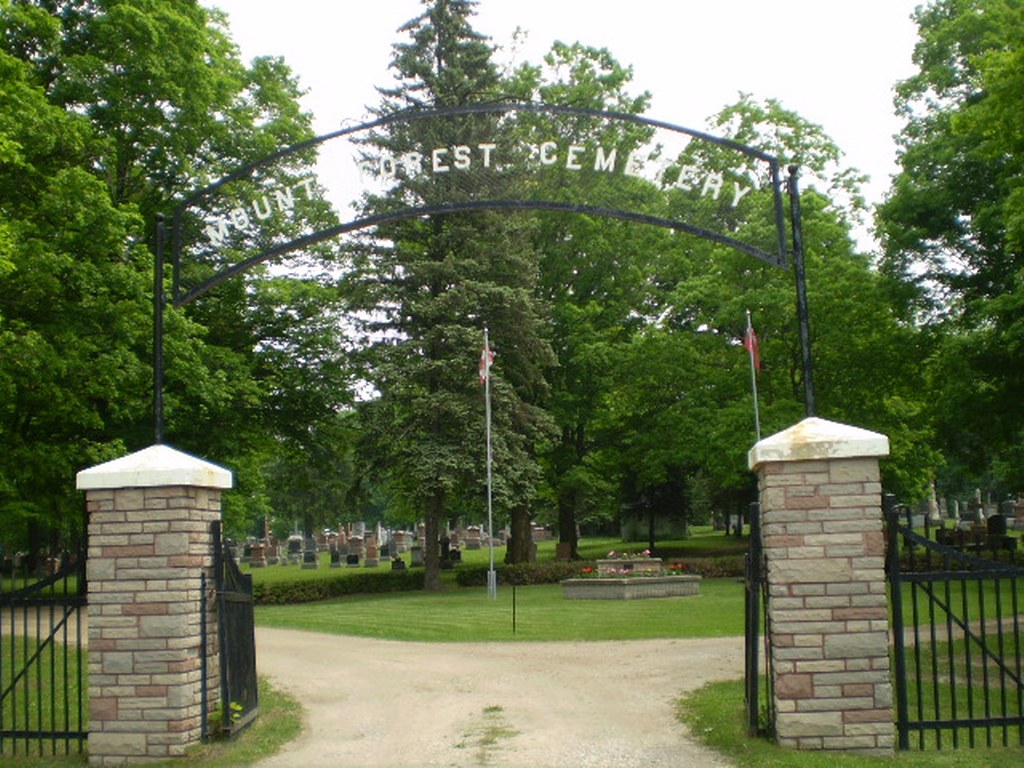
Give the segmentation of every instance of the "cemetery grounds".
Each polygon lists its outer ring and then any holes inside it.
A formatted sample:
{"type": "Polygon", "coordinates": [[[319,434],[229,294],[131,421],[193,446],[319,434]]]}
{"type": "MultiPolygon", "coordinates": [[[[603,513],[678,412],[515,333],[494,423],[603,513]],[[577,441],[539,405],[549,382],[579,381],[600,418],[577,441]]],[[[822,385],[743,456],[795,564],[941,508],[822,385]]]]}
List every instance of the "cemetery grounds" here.
{"type": "MultiPolygon", "coordinates": [[[[264,768],[319,765],[400,766],[669,766],[702,764],[710,768],[725,768],[732,764],[689,739],[677,713],[678,697],[713,680],[735,679],[742,674],[742,584],[733,579],[715,579],[701,597],[622,601],[564,601],[558,584],[514,588],[499,584],[497,600],[489,600],[485,588],[450,588],[440,594],[406,593],[342,598],[324,603],[256,608],[260,672],[302,703],[308,720],[301,736],[275,756],[256,764],[264,768]]],[[[584,557],[602,557],[621,541],[588,541],[584,557]]],[[[746,544],[717,534],[707,542],[715,549],[734,543],[741,550],[746,544]]],[[[486,561],[486,550],[466,552],[463,568],[486,561]]],[[[256,569],[256,578],[279,579],[284,568],[256,569]]]]}

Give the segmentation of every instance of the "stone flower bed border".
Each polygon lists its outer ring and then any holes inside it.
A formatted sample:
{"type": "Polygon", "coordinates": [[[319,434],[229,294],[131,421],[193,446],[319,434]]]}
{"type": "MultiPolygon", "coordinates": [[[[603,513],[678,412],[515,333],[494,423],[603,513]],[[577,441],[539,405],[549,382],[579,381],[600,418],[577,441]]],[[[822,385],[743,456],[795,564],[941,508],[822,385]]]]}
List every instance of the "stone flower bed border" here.
{"type": "Polygon", "coordinates": [[[664,575],[661,558],[639,557],[620,557],[597,560],[597,575],[562,580],[563,597],[567,599],[641,599],[686,596],[699,594],[700,575],[664,575]]]}
{"type": "Polygon", "coordinates": [[[563,597],[567,599],[618,599],[623,600],[687,596],[699,594],[700,576],[694,575],[681,575],[677,576],[640,576],[617,578],[608,577],[567,579],[562,581],[563,597]]]}

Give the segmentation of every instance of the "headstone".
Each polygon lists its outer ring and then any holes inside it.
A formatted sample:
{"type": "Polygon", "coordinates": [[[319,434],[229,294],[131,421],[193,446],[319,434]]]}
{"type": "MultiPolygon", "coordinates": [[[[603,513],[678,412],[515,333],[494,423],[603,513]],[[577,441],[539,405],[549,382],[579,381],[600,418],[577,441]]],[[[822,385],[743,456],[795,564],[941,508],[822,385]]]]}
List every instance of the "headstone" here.
{"type": "Polygon", "coordinates": [[[376,538],[372,536],[367,538],[366,547],[366,554],[364,562],[365,567],[371,567],[375,568],[379,566],[379,549],[376,538]]]}
{"type": "Polygon", "coordinates": [[[393,535],[393,541],[395,545],[396,552],[400,554],[408,551],[411,545],[411,534],[406,531],[396,531],[393,535]]]}
{"type": "Polygon", "coordinates": [[[302,538],[296,535],[291,535],[287,541],[287,560],[292,564],[297,564],[301,562],[302,556],[302,549],[303,545],[302,538]]]}
{"type": "Polygon", "coordinates": [[[407,570],[405,561],[402,559],[397,557],[391,560],[391,565],[392,571],[403,571],[407,570]]]}
{"type": "Polygon", "coordinates": [[[365,550],[364,539],[360,536],[353,536],[349,538],[348,545],[348,552],[355,555],[360,559],[365,556],[365,550]]]}
{"type": "Polygon", "coordinates": [[[359,563],[359,555],[350,552],[346,557],[346,563],[347,567],[358,567],[359,563]]]}
{"type": "Polygon", "coordinates": [[[466,548],[470,550],[477,550],[481,548],[482,540],[481,530],[479,526],[470,526],[466,532],[466,548]]]}
{"type": "Polygon", "coordinates": [[[941,523],[942,519],[939,502],[934,481],[932,481],[930,489],[930,493],[928,503],[928,510],[929,522],[932,524],[937,524],[941,523]]]}
{"type": "Polygon", "coordinates": [[[424,567],[424,559],[423,548],[418,545],[414,545],[411,549],[411,567],[424,567]]]}
{"type": "Polygon", "coordinates": [[[319,564],[317,555],[318,549],[315,541],[312,537],[306,538],[302,556],[302,569],[317,569],[319,564]]]}
{"type": "Polygon", "coordinates": [[[250,568],[259,568],[266,567],[267,563],[264,544],[253,544],[250,551],[250,568]]]}
{"type": "Polygon", "coordinates": [[[1007,533],[1007,524],[1006,517],[1001,514],[993,514],[986,520],[987,532],[989,536],[1005,536],[1007,533]]]}
{"type": "Polygon", "coordinates": [[[337,547],[330,550],[330,568],[340,568],[342,564],[342,555],[337,547]]]}

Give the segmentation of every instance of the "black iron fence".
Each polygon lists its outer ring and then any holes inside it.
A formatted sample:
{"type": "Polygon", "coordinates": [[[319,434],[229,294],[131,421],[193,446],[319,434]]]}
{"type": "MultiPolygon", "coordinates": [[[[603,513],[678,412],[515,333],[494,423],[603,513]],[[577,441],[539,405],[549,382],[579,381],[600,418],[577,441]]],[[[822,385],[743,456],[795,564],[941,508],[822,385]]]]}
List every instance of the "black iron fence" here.
{"type": "Polygon", "coordinates": [[[39,565],[51,573],[42,577],[14,566],[0,578],[0,756],[68,754],[82,752],[87,738],[87,665],[85,627],[86,586],[84,553],[47,557],[39,565]]]}
{"type": "Polygon", "coordinates": [[[1021,630],[1021,590],[1024,585],[1024,569],[1018,565],[1009,547],[995,546],[988,534],[960,542],[944,529],[914,531],[910,511],[886,496],[886,520],[888,535],[887,566],[891,596],[897,728],[899,749],[938,749],[963,746],[1024,745],[1024,642],[1021,630]]]}
{"type": "MultiPolygon", "coordinates": [[[[203,736],[233,736],[253,722],[259,713],[255,647],[252,576],[240,572],[234,555],[225,544],[222,534],[221,522],[211,523],[214,551],[213,598],[216,602],[217,630],[220,664],[220,707],[212,716],[207,705],[207,669],[203,666],[203,711],[208,714],[204,721],[203,736]]],[[[204,603],[202,613],[204,620],[208,614],[206,581],[204,577],[203,588],[204,603]]]]}
{"type": "Polygon", "coordinates": [[[759,503],[752,503],[749,510],[750,544],[746,559],[745,592],[745,700],[748,730],[751,735],[763,735],[770,731],[774,722],[770,658],[767,646],[767,580],[761,532],[759,503]],[[766,645],[762,656],[762,638],[766,645]]]}

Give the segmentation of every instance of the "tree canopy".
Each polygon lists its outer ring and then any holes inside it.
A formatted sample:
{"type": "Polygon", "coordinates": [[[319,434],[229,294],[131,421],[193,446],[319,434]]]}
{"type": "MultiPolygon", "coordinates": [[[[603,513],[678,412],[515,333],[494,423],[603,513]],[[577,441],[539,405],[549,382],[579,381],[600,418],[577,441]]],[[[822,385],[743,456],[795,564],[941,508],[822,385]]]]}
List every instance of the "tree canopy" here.
{"type": "Polygon", "coordinates": [[[915,16],[921,34],[913,56],[919,72],[896,86],[896,106],[907,122],[899,138],[901,170],[879,212],[879,230],[883,239],[882,271],[897,278],[926,338],[930,354],[923,374],[929,385],[944,489],[955,491],[977,485],[1002,494],[1020,489],[1024,478],[1020,456],[1024,425],[1017,407],[1024,389],[1020,360],[1022,319],[1022,213],[1024,209],[1020,100],[1024,87],[1022,60],[1024,6],[1015,0],[942,0],[920,8],[915,16]]]}
{"type": "MultiPolygon", "coordinates": [[[[484,404],[476,367],[486,328],[493,343],[494,495],[499,524],[512,527],[511,560],[527,559],[533,524],[553,524],[571,555],[580,526],[614,525],[625,516],[666,515],[682,522],[743,508],[755,495],[744,457],[755,439],[748,360],[741,343],[750,310],[765,367],[756,374],[764,433],[786,429],[803,415],[803,374],[793,275],[720,243],[683,232],[577,212],[488,211],[405,218],[253,268],[166,314],[167,441],[234,469],[239,485],[226,502],[229,530],[245,536],[264,518],[298,520],[307,531],[368,515],[398,526],[427,522],[428,589],[440,586],[435,541],[452,518],[480,522],[485,506],[484,404]]],[[[19,540],[24,525],[71,532],[81,515],[72,480],[75,470],[144,446],[151,440],[152,292],[157,213],[167,213],[188,194],[252,161],[312,137],[311,117],[299,108],[300,85],[280,58],[241,61],[223,16],[189,0],[0,0],[0,467],[0,539],[19,540]]],[[[743,95],[708,119],[705,130],[799,166],[818,414],[888,434],[893,454],[883,465],[885,486],[911,500],[925,497],[934,478],[951,494],[977,484],[1003,494],[1021,488],[1022,390],[1024,193],[1021,182],[1022,5],[1016,0],[938,0],[918,10],[917,74],[896,86],[902,169],[876,218],[880,252],[861,253],[852,235],[865,211],[859,174],[823,130],[775,100],[743,95]]],[[[357,150],[401,156],[428,148],[498,141],[524,150],[551,136],[572,146],[643,150],[663,170],[654,178],[617,174],[612,182],[554,166],[537,176],[508,169],[485,178],[400,171],[360,203],[366,216],[475,195],[573,201],[595,193],[664,217],[719,217],[736,237],[771,243],[774,223],[771,187],[751,188],[741,215],[716,197],[684,195],[686,172],[722,170],[724,144],[663,145],[648,124],[526,111],[389,122],[362,138],[357,150]]],[[[558,42],[543,60],[501,70],[490,42],[475,30],[470,0],[430,0],[399,32],[391,63],[395,81],[380,88],[376,114],[515,101],[644,116],[651,96],[632,90],[632,71],[607,49],[558,42]]],[[[237,184],[237,196],[257,194],[274,179],[316,178],[313,149],[286,157],[237,184]]],[[[189,251],[184,279],[199,284],[250,247],[242,234],[226,238],[220,253],[189,251]]],[[[327,228],[339,218],[319,196],[302,223],[327,228]]],[[[186,213],[191,228],[228,204],[212,199],[186,213]]],[[[300,223],[280,221],[270,236],[285,236],[300,223]]]]}

